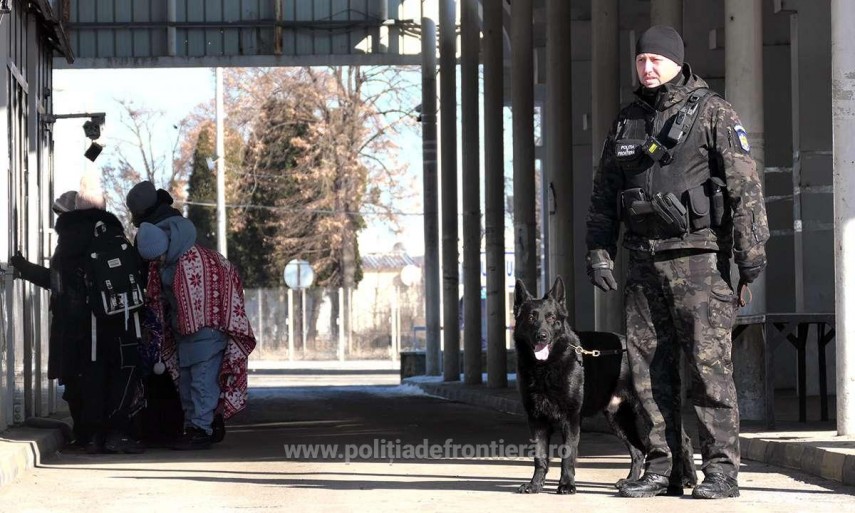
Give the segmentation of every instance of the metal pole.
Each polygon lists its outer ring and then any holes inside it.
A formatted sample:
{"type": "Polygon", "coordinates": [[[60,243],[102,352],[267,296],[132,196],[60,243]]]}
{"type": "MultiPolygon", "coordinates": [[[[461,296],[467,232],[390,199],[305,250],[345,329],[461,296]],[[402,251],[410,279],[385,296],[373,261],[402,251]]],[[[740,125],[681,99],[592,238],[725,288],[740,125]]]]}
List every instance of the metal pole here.
{"type": "Polygon", "coordinates": [[[437,164],[437,133],[436,118],[437,114],[436,77],[436,25],[432,19],[426,17],[422,19],[422,100],[423,158],[424,228],[425,250],[424,277],[426,332],[426,375],[439,375],[440,349],[440,304],[439,259],[438,187],[437,164]]]}
{"type": "Polygon", "coordinates": [[[306,320],[306,293],[305,289],[301,289],[301,328],[302,348],[302,352],[304,359],[306,355],[307,345],[306,320]]]}
{"type": "MultiPolygon", "coordinates": [[[[618,114],[620,103],[619,15],[618,0],[599,0],[592,3],[592,158],[595,173],[598,168],[602,150],[602,144],[618,114]]],[[[624,297],[620,285],[617,292],[605,293],[594,287],[590,287],[595,299],[595,330],[625,333],[624,297]]],[[[625,283],[625,250],[619,246],[617,258],[615,262],[615,277],[619,284],[625,283]]]]}
{"type": "Polygon", "coordinates": [[[223,69],[218,67],[216,70],[216,151],[217,173],[217,239],[218,251],[227,259],[226,222],[225,197],[225,173],[224,128],[223,86],[223,69]]]}
{"type": "Polygon", "coordinates": [[[263,313],[263,295],[262,290],[260,287],[257,291],[257,312],[258,318],[256,338],[258,348],[260,353],[263,349],[264,330],[263,313]]]}
{"type": "Polygon", "coordinates": [[[444,343],[443,360],[443,381],[459,381],[460,377],[459,351],[460,346],[459,297],[459,280],[457,176],[457,92],[456,75],[456,2],[452,0],[441,0],[439,7],[440,55],[440,124],[441,177],[442,227],[443,339],[444,343]]]}
{"type": "Polygon", "coordinates": [[[852,385],[855,381],[855,290],[855,203],[851,199],[855,193],[855,148],[851,143],[855,138],[855,77],[851,74],[855,66],[855,32],[851,29],[855,21],[855,4],[848,0],[831,0],[832,82],[831,86],[833,125],[833,170],[835,257],[836,353],[837,431],[840,436],[855,436],[855,389],[852,385]]]}
{"type": "Polygon", "coordinates": [[[504,224],[505,202],[503,155],[504,144],[503,121],[503,2],[485,2],[483,6],[484,35],[483,39],[484,83],[485,212],[487,295],[487,383],[490,388],[507,388],[507,353],[505,341],[505,300],[504,224]]]}
{"type": "MultiPolygon", "coordinates": [[[[571,45],[571,4],[564,0],[547,0],[547,39],[546,58],[547,62],[546,137],[546,166],[553,195],[553,209],[549,219],[550,233],[551,267],[555,276],[561,276],[565,282],[568,318],[572,326],[576,326],[574,255],[574,214],[572,118],[572,91],[571,54],[567,50],[571,45]]],[[[549,288],[550,284],[545,284],[545,289],[549,288]]]]}
{"type": "Polygon", "coordinates": [[[294,298],[293,289],[289,288],[288,291],[288,339],[289,357],[289,361],[294,361],[294,353],[295,349],[294,338],[294,298]]]}
{"type": "Polygon", "coordinates": [[[651,0],[651,25],[667,25],[673,27],[678,33],[682,34],[683,30],[683,0],[651,0]]]}
{"type": "Polygon", "coordinates": [[[480,195],[479,86],[479,70],[480,26],[478,12],[479,0],[463,0],[461,16],[461,81],[463,182],[462,186],[463,218],[464,344],[464,382],[468,384],[478,384],[482,382],[481,355],[481,315],[480,272],[481,226],[480,195]]]}
{"type": "Polygon", "coordinates": [[[391,333],[390,342],[390,357],[392,361],[396,361],[396,354],[395,352],[397,345],[398,332],[397,327],[397,319],[398,315],[397,308],[398,308],[397,301],[397,286],[392,294],[390,306],[390,329],[391,333]]]}
{"type": "Polygon", "coordinates": [[[534,127],[534,81],[532,28],[533,0],[516,0],[512,3],[511,30],[511,78],[513,141],[513,180],[515,267],[516,278],[521,280],[529,290],[537,291],[537,262],[535,206],[534,127]]]}
{"type": "MultiPolygon", "coordinates": [[[[725,0],[725,91],[726,97],[738,114],[749,140],[750,152],[756,164],[758,174],[762,183],[765,169],[763,85],[762,0],[725,0]]],[[[748,305],[740,310],[740,314],[749,315],[766,313],[766,281],[764,272],[751,286],[753,299],[748,305]]]]}
{"type": "Polygon", "coordinates": [[[344,296],[345,288],[339,288],[338,293],[339,310],[338,323],[338,359],[343,362],[345,358],[345,326],[344,317],[345,313],[344,306],[344,296]]]}

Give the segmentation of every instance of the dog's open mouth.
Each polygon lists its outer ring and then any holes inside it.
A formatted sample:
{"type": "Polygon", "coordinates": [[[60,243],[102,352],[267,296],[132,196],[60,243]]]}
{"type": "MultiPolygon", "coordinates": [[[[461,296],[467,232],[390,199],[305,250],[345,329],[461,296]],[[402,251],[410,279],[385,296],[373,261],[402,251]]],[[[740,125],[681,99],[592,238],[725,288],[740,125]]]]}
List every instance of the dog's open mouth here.
{"type": "Polygon", "coordinates": [[[534,352],[536,359],[543,361],[548,359],[550,349],[549,344],[545,343],[537,343],[534,349],[534,352]]]}

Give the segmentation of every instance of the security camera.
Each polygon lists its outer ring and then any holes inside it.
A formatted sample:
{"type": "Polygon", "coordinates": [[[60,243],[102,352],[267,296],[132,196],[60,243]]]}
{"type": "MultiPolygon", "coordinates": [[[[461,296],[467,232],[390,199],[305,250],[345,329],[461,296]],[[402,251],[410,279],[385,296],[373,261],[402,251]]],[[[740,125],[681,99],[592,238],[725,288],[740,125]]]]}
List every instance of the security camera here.
{"type": "Polygon", "coordinates": [[[45,114],[41,120],[46,126],[50,127],[59,119],[76,118],[89,117],[90,119],[83,124],[84,133],[92,142],[83,155],[93,162],[103,150],[104,146],[95,141],[101,137],[101,128],[105,123],[106,113],[72,113],[70,114],[45,114]]]}
{"type": "Polygon", "coordinates": [[[84,156],[89,160],[94,162],[97,157],[99,156],[103,149],[103,146],[93,140],[88,149],[85,151],[84,156]]]}
{"type": "Polygon", "coordinates": [[[95,140],[100,138],[101,134],[101,125],[96,121],[96,117],[84,122],[83,127],[86,137],[94,141],[95,140]]]}

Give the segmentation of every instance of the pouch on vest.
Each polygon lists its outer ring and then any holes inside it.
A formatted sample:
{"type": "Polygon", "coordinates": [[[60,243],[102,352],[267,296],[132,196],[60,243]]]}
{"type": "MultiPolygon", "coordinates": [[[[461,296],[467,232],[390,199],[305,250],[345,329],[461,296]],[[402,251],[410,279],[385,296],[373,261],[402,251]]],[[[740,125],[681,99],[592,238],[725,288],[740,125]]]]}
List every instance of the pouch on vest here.
{"type": "Polygon", "coordinates": [[[693,188],[688,191],[688,199],[690,215],[690,221],[692,232],[711,227],[711,220],[710,209],[711,203],[710,199],[707,195],[707,187],[702,185],[697,187],[693,188]]]}
{"type": "Polygon", "coordinates": [[[661,221],[665,232],[664,235],[669,237],[682,236],[688,232],[688,212],[686,208],[674,194],[670,192],[666,194],[658,193],[651,199],[651,206],[661,221]]]}
{"type": "Polygon", "coordinates": [[[709,195],[711,207],[710,206],[711,227],[718,227],[722,225],[724,215],[725,211],[724,192],[726,185],[724,181],[717,177],[711,177],[707,184],[708,194],[709,195]]]}
{"type": "Polygon", "coordinates": [[[652,206],[642,188],[633,188],[622,191],[619,196],[619,213],[630,232],[641,235],[645,235],[651,232],[655,218],[649,214],[654,214],[652,206]]]}

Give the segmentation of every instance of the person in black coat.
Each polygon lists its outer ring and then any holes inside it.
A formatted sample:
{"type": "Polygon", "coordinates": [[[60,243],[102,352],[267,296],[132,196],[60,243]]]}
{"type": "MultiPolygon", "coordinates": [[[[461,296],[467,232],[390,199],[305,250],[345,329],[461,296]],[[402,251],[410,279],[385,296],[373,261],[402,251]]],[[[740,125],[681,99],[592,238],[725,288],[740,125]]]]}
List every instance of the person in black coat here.
{"type": "MultiPolygon", "coordinates": [[[[171,446],[183,431],[184,415],[178,392],[168,373],[158,374],[153,371],[154,361],[147,361],[151,355],[144,355],[143,379],[145,383],[146,405],[139,417],[138,428],[140,435],[149,446],[171,446]]],[[[137,228],[144,222],[156,224],[170,217],[182,215],[180,211],[172,207],[174,201],[171,195],[165,189],[158,189],[149,181],[142,181],[131,188],[126,197],[126,204],[131,214],[131,222],[137,228]]],[[[143,266],[143,283],[147,285],[148,267],[143,266]]],[[[135,237],[134,245],[139,246],[135,237]]]]}
{"type": "Polygon", "coordinates": [[[57,246],[48,269],[26,261],[20,253],[9,259],[20,277],[51,290],[52,317],[49,344],[48,378],[58,380],[65,387],[63,398],[68,402],[77,440],[86,445],[87,452],[142,452],[143,446],[129,436],[131,418],[141,397],[138,363],[138,341],[133,327],[127,328],[124,319],[108,320],[101,319],[93,320],[85,274],[88,249],[94,237],[96,223],[101,222],[112,228],[124,229],[116,216],[105,211],[103,194],[82,189],[74,199],[74,210],[68,210],[71,194],[65,193],[54,205],[54,211],[60,214],[54,227],[58,234],[57,246]],[[93,322],[95,322],[96,350],[93,356],[93,322]]]}
{"type": "MultiPolygon", "coordinates": [[[[64,385],[63,399],[67,401],[73,422],[73,431],[76,443],[83,445],[88,443],[91,434],[85,430],[80,418],[81,412],[79,382],[75,369],[79,366],[73,346],[65,347],[62,342],[64,325],[68,324],[75,312],[80,310],[82,300],[85,304],[85,296],[76,296],[69,287],[72,276],[67,276],[66,287],[62,286],[59,269],[60,256],[69,238],[60,236],[59,244],[50,262],[50,268],[28,262],[19,251],[9,260],[15,270],[15,275],[40,287],[51,291],[49,305],[52,314],[49,339],[48,372],[48,379],[58,379],[60,384],[64,385]]],[[[67,191],[54,201],[52,209],[57,216],[57,230],[59,234],[59,227],[64,225],[63,218],[65,214],[74,210],[78,191],[67,191]]]]}

